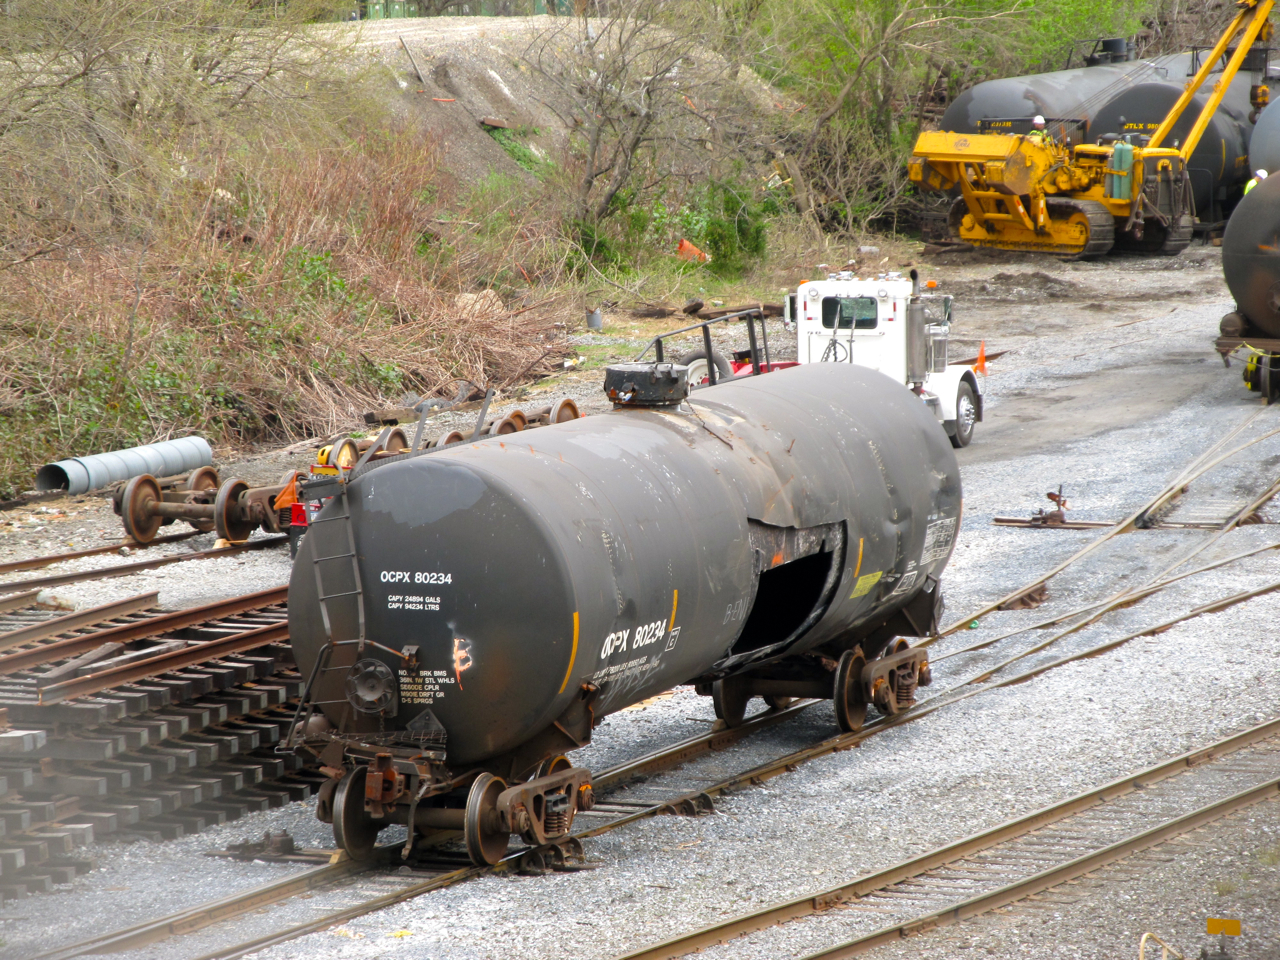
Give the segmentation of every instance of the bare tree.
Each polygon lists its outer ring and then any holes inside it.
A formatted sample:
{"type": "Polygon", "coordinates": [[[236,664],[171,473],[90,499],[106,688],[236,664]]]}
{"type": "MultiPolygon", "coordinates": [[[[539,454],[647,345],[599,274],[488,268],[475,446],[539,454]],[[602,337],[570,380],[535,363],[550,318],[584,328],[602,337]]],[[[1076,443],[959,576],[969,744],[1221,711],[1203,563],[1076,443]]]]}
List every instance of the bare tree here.
{"type": "Polygon", "coordinates": [[[669,22],[667,4],[660,0],[631,0],[611,5],[608,15],[560,21],[533,41],[523,56],[559,89],[565,101],[572,105],[576,124],[572,198],[573,216],[583,222],[597,222],[607,217],[620,193],[634,185],[639,166],[645,166],[648,180],[686,173],[706,175],[709,161],[723,145],[727,128],[737,129],[737,111],[723,82],[731,64],[700,47],[701,38],[688,22],[680,26],[669,22]]]}
{"type": "Polygon", "coordinates": [[[200,145],[233,142],[238,125],[255,127],[273,117],[286,124],[300,122],[322,92],[330,35],[308,23],[327,9],[315,3],[264,4],[251,0],[161,0],[140,5],[124,0],[10,0],[0,23],[0,160],[8,174],[0,184],[0,241],[18,256],[68,235],[99,228],[145,234],[166,194],[192,175],[200,145]]]}
{"type": "Polygon", "coordinates": [[[822,225],[853,233],[895,206],[907,188],[904,161],[918,123],[920,92],[933,89],[939,77],[999,43],[999,31],[1019,10],[1023,0],[795,0],[786,4],[773,3],[755,17],[755,33],[770,39],[785,37],[788,42],[775,44],[760,65],[766,79],[782,83],[802,104],[785,136],[785,161],[800,210],[819,236],[822,225]]]}

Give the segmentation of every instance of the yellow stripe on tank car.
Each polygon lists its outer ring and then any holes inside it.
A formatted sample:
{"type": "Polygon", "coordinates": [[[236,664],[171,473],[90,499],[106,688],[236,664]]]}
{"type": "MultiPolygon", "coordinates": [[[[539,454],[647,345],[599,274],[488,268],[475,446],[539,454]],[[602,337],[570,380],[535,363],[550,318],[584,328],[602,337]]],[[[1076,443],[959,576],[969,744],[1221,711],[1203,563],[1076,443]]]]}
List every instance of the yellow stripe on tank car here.
{"type": "Polygon", "coordinates": [[[576,610],[573,614],[573,631],[571,657],[564,679],[558,693],[563,693],[571,676],[574,665],[576,661],[576,653],[578,648],[579,634],[579,614],[576,610]]]}
{"type": "Polygon", "coordinates": [[[677,608],[678,598],[678,589],[673,589],[673,604],[670,619],[667,625],[668,630],[672,629],[674,626],[677,608]]]}

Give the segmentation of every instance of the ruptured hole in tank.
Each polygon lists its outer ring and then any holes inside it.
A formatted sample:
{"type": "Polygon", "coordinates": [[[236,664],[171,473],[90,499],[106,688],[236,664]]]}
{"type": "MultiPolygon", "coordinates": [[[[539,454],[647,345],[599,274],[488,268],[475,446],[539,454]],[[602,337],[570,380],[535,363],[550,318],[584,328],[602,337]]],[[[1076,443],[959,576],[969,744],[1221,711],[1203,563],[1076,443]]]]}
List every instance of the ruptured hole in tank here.
{"type": "Polygon", "coordinates": [[[823,599],[834,554],[828,551],[812,554],[760,573],[755,599],[742,633],[732,649],[733,656],[746,653],[786,640],[803,625],[823,599]]]}

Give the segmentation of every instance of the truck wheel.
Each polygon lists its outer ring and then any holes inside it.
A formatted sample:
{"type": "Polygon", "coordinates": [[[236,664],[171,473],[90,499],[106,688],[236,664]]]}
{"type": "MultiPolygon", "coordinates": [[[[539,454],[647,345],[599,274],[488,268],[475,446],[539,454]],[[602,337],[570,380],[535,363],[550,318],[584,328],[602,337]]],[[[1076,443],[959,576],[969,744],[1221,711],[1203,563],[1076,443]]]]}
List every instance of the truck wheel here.
{"type": "MultiPolygon", "coordinates": [[[[688,381],[690,388],[706,385],[709,381],[709,373],[705,349],[699,349],[685,354],[679,358],[678,363],[688,367],[688,381]]],[[[726,358],[717,351],[713,350],[712,357],[717,373],[717,381],[724,379],[732,378],[734,374],[732,367],[726,358]]]]}
{"type": "Polygon", "coordinates": [[[967,381],[961,381],[957,393],[955,429],[950,438],[953,447],[960,448],[968,446],[971,441],[977,414],[976,402],[973,389],[967,381]]]}

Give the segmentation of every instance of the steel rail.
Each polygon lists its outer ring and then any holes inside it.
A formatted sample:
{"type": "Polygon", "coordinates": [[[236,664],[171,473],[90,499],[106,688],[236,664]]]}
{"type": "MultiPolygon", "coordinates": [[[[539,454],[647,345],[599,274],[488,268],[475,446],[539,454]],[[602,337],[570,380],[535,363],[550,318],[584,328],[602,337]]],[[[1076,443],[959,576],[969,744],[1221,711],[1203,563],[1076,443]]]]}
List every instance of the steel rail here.
{"type": "Polygon", "coordinates": [[[615,960],[669,960],[798,918],[814,915],[840,903],[855,900],[1044,827],[1229,754],[1280,734],[1280,718],[1267,722],[1054,804],[894,865],[820,891],[769,906],[621,955],[615,960]]]}
{"type": "MultiPolygon", "coordinates": [[[[715,797],[747,784],[756,785],[794,770],[799,764],[831,754],[851,749],[872,736],[922,718],[953,704],[989,690],[1024,682],[1057,666],[1092,657],[1148,632],[1143,632],[1089,649],[1055,662],[986,686],[979,686],[973,677],[907,711],[873,722],[858,732],[841,734],[769,761],[691,793],[682,794],[644,807],[610,822],[573,834],[577,839],[588,839],[667,812],[703,795],[715,797]]],[[[506,858],[496,867],[469,867],[400,891],[362,902],[286,930],[202,956],[197,960],[235,960],[262,949],[331,927],[382,908],[484,873],[490,870],[507,868],[522,855],[520,851],[506,858]]],[[[1243,593],[1204,606],[1160,627],[1166,630],[1172,623],[1249,599],[1243,593]]],[[[1216,743],[1195,753],[1215,750],[1216,743]]],[[[802,703],[788,709],[807,707],[811,703],[802,703]]]]}
{"type": "MultiPolygon", "coordinates": [[[[988,686],[978,686],[973,677],[901,714],[872,722],[860,731],[838,735],[727,778],[698,792],[715,796],[747,783],[760,783],[794,770],[797,764],[852,748],[880,732],[914,721],[986,690],[1018,684],[1060,665],[1095,656],[1136,637],[1167,629],[1174,623],[1248,599],[1258,590],[1221,599],[1166,623],[1079,653],[988,686]]],[[[292,895],[282,881],[218,902],[216,916],[210,908],[194,908],[107,937],[120,939],[117,951],[198,929],[292,895]],[[243,909],[234,909],[238,901],[244,903],[243,909]]],[[[199,960],[230,960],[328,927],[483,873],[493,868],[467,867],[426,881],[268,936],[209,954],[199,960]]],[[[812,706],[815,701],[802,701],[776,713],[759,714],[735,730],[708,732],[602,772],[596,783],[617,783],[629,777],[680,763],[713,749],[712,741],[721,747],[812,706]],[[664,755],[669,759],[666,764],[659,763],[664,755]]],[[[584,840],[666,812],[694,795],[686,794],[644,807],[631,814],[572,835],[584,840]]],[[[61,960],[99,950],[103,937],[39,955],[30,960],[61,960]]],[[[1252,732],[1254,740],[1263,739],[1268,723],[1184,756],[1209,756],[1226,742],[1239,741],[1238,749],[1252,732]]],[[[522,855],[522,850],[502,861],[498,868],[505,868],[522,855]]],[[[307,873],[319,876],[328,868],[318,868],[307,873]]]]}
{"type": "Polygon", "coordinates": [[[21,594],[14,594],[0,598],[0,613],[12,611],[35,603],[38,597],[40,591],[36,590],[32,590],[21,594]]]}
{"type": "Polygon", "coordinates": [[[313,890],[349,876],[367,872],[375,864],[346,860],[306,870],[291,877],[213,902],[182,910],[161,918],[111,932],[70,946],[59,948],[33,956],[28,960],[64,960],[89,953],[113,953],[136,948],[177,935],[185,934],[295,895],[313,890]]]}
{"type": "Polygon", "coordinates": [[[214,640],[192,642],[190,646],[112,668],[38,688],[38,705],[50,705],[154,676],[184,667],[288,639],[289,629],[287,621],[278,624],[259,627],[214,640]]]}
{"type": "MultiPolygon", "coordinates": [[[[1011,631],[986,640],[930,657],[930,663],[935,664],[962,654],[988,648],[1003,640],[1028,632],[1054,626],[1073,617],[1092,612],[1110,603],[1104,599],[1055,616],[1041,622],[1011,631]]],[[[1127,606],[1154,594],[1179,581],[1270,550],[1280,549],[1280,543],[1274,543],[1241,552],[1183,573],[1168,577],[1134,590],[1121,605],[1127,606]]]]}
{"type": "MultiPolygon", "coordinates": [[[[185,909],[160,918],[40,954],[29,960],[63,960],[88,953],[116,952],[140,947],[175,935],[188,933],[335,881],[372,869],[377,865],[343,859],[258,888],[211,903],[185,909]]],[[[592,782],[601,790],[639,775],[677,766],[697,756],[720,749],[797,715],[818,701],[804,700],[793,704],[783,710],[757,714],[737,728],[706,733],[680,741],[670,746],[605,770],[592,782]]],[[[450,883],[467,878],[460,875],[473,869],[479,872],[489,868],[468,868],[448,875],[450,883]]],[[[399,851],[403,844],[385,846],[385,852],[399,851]]],[[[507,859],[519,859],[522,850],[507,859]]]]}
{"type": "MultiPolygon", "coordinates": [[[[1280,589],[1280,581],[1274,581],[1261,587],[1231,595],[1196,607],[1186,613],[1116,639],[1103,642],[1077,654],[1051,662],[1024,672],[1016,677],[1000,682],[996,686],[1006,686],[1023,682],[1070,661],[1094,657],[1118,647],[1134,639],[1163,632],[1182,622],[1210,613],[1214,613],[1248,600],[1280,589]]],[[[994,670],[978,675],[977,681],[988,678],[994,670]]],[[[1003,664],[994,669],[1002,669],[1003,664]]]]}
{"type": "Polygon", "coordinates": [[[1105,848],[967,900],[952,907],[918,917],[907,923],[884,928],[874,933],[805,956],[802,960],[833,960],[860,955],[882,945],[971,918],[1032,896],[1126,858],[1136,853],[1185,834],[1251,805],[1280,796],[1280,779],[1272,779],[1264,784],[1248,789],[1147,830],[1132,835],[1105,848]]]}
{"type": "Polygon", "coordinates": [[[639,776],[673,768],[700,756],[726,748],[754,733],[790,719],[819,702],[810,698],[793,703],[781,710],[755,714],[738,727],[712,731],[692,737],[609,769],[591,781],[596,789],[606,789],[639,776]]]}
{"type": "Polygon", "coordinates": [[[29,559],[0,563],[0,574],[41,568],[85,557],[116,552],[123,548],[136,549],[145,549],[149,547],[178,542],[200,535],[200,531],[193,531],[158,537],[144,544],[126,538],[113,544],[59,554],[45,555],[29,559]]]}
{"type": "Polygon", "coordinates": [[[1253,445],[1280,433],[1280,429],[1270,431],[1215,457],[1215,453],[1256,419],[1262,413],[1260,409],[1246,417],[1244,421],[1218,441],[1152,498],[1125,519],[1035,580],[1022,586],[941,629],[930,642],[958,631],[974,621],[1022,597],[1115,537],[1132,529],[1145,516],[1151,514],[1185,490],[1189,484],[1220,463],[1253,445]]]}
{"type": "Polygon", "coordinates": [[[164,613],[140,622],[107,627],[98,631],[45,644],[26,650],[0,655],[0,676],[16,673],[53,660],[71,657],[87,652],[106,642],[128,642],[286,602],[287,598],[287,587],[278,587],[169,613],[164,613]]]}
{"type": "Polygon", "coordinates": [[[128,575],[174,563],[225,556],[287,544],[288,536],[275,536],[219,548],[174,555],[109,567],[32,579],[0,583],[0,592],[43,588],[88,580],[99,580],[128,575]]]}
{"type": "Polygon", "coordinates": [[[45,639],[52,636],[111,620],[154,607],[158,600],[158,592],[151,592],[46,620],[0,634],[0,650],[26,643],[45,639]]]}

